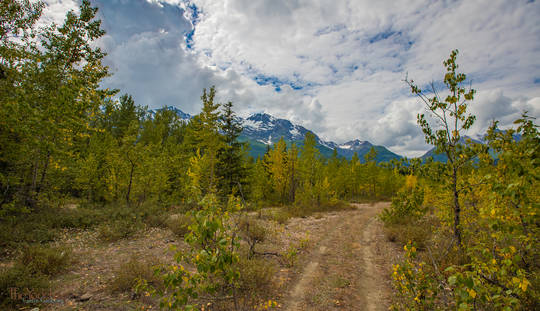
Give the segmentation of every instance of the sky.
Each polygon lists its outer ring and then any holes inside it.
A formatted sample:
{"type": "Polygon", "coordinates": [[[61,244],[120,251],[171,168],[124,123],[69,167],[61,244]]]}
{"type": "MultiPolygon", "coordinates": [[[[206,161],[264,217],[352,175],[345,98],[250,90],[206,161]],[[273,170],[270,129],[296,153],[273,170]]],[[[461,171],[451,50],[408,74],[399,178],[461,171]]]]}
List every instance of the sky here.
{"type": "MultiPolygon", "coordinates": [[[[492,120],[499,120],[502,128],[507,127],[525,111],[535,118],[540,117],[540,1],[512,0],[423,1],[351,0],[92,0],[107,33],[96,43],[108,53],[104,61],[113,75],[103,82],[103,87],[116,88],[133,96],[137,104],[155,108],[172,105],[190,114],[200,113],[202,89],[215,85],[221,102],[232,101],[239,116],[262,112],[288,119],[313,131],[324,139],[341,143],[354,139],[366,140],[408,157],[419,156],[429,149],[416,122],[417,113],[426,113],[425,107],[403,81],[407,76],[424,88],[433,82],[444,95],[442,63],[454,48],[459,50],[458,64],[477,93],[468,110],[478,118],[467,134],[474,137],[484,133],[492,120]]],[[[47,5],[43,18],[61,23],[67,10],[77,10],[80,0],[45,0],[47,5]]]]}

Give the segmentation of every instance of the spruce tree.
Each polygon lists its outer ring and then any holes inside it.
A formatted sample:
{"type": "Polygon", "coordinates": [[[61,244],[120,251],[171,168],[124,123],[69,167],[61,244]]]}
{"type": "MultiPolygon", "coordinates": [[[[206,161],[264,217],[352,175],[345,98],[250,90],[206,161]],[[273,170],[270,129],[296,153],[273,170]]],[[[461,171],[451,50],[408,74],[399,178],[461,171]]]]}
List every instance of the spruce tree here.
{"type": "Polygon", "coordinates": [[[219,161],[217,166],[220,179],[220,190],[224,195],[235,194],[244,191],[241,189],[245,186],[247,173],[244,164],[244,157],[243,146],[245,145],[237,140],[243,130],[240,122],[233,110],[233,105],[231,101],[223,105],[223,112],[221,116],[221,122],[220,127],[224,144],[223,148],[219,149],[218,158],[219,161]]]}

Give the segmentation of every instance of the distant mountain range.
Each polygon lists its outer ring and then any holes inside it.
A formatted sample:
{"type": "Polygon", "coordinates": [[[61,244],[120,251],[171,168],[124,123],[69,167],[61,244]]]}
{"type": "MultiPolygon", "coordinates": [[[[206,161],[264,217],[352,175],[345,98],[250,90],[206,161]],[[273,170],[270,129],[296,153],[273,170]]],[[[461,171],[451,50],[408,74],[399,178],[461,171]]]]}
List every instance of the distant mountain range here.
{"type": "MultiPolygon", "coordinates": [[[[360,161],[364,162],[364,155],[368,153],[373,146],[377,152],[376,162],[383,162],[402,158],[401,156],[394,153],[383,146],[374,145],[367,141],[355,140],[350,141],[343,144],[339,144],[329,141],[323,141],[316,133],[297,124],[294,124],[288,120],[276,118],[266,113],[257,113],[245,118],[238,118],[244,129],[239,138],[239,141],[248,142],[250,146],[250,155],[254,157],[261,157],[266,152],[267,148],[277,142],[282,137],[289,146],[293,143],[300,147],[303,143],[306,133],[310,132],[314,134],[317,142],[317,147],[323,156],[328,157],[332,156],[334,148],[338,155],[350,160],[356,151],[360,161]]],[[[173,106],[159,109],[168,109],[176,112],[180,119],[188,121],[192,116],[173,106]]],[[[152,110],[148,112],[152,115],[158,110],[152,110]]]]}
{"type": "MultiPolygon", "coordinates": [[[[317,142],[317,147],[323,156],[327,157],[331,157],[335,148],[338,155],[350,160],[356,152],[361,162],[364,162],[364,157],[373,146],[377,152],[376,162],[384,162],[403,157],[392,152],[385,147],[371,144],[370,142],[357,139],[342,144],[338,144],[331,141],[324,141],[318,135],[302,126],[285,119],[276,118],[266,113],[257,113],[245,118],[238,117],[239,122],[243,125],[243,131],[239,138],[240,141],[249,143],[250,147],[250,155],[255,158],[261,157],[266,153],[267,149],[277,142],[282,136],[289,147],[293,142],[299,147],[303,146],[304,136],[309,132],[313,133],[317,142]]],[[[152,118],[158,110],[167,109],[175,112],[181,120],[189,121],[192,116],[173,106],[147,111],[152,118]]],[[[447,158],[445,154],[437,154],[434,147],[419,158],[425,160],[430,157],[435,161],[446,162],[447,158]]],[[[470,139],[476,143],[486,143],[483,137],[476,139],[466,136],[461,139],[464,144],[466,139],[470,139]]],[[[522,138],[517,134],[513,137],[518,141],[522,138]]]]}
{"type": "MultiPolygon", "coordinates": [[[[448,157],[443,153],[436,153],[436,148],[434,147],[428,151],[420,157],[424,162],[427,158],[432,157],[434,161],[446,163],[448,161],[448,157]]],[[[466,144],[466,141],[470,139],[473,143],[482,144],[488,144],[484,134],[484,137],[478,137],[477,139],[467,136],[462,137],[460,140],[460,144],[466,144]]],[[[521,134],[514,134],[512,138],[516,141],[521,141],[521,134]]],[[[489,153],[495,158],[498,156],[490,149],[489,153]]],[[[505,132],[505,130],[496,130],[500,132],[505,132]]]]}

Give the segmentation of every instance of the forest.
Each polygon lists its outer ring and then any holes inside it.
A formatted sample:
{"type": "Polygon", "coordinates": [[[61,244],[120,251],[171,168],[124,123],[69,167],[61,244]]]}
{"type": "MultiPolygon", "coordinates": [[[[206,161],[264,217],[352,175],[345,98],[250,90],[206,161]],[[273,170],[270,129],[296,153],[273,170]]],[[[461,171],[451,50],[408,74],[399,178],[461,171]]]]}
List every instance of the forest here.
{"type": "MultiPolygon", "coordinates": [[[[9,0],[0,3],[0,295],[2,308],[18,308],[29,304],[13,294],[13,289],[54,292],[60,280],[78,260],[74,250],[59,241],[82,232],[93,232],[99,241],[96,248],[128,240],[160,227],[172,231],[184,244],[176,249],[170,262],[158,264],[131,260],[116,273],[126,278],[108,282],[112,292],[131,293],[134,307],[122,310],[161,308],[176,310],[258,310],[280,308],[283,302],[273,290],[265,289],[280,265],[294,266],[304,247],[301,243],[282,252],[261,249],[261,244],[271,236],[261,219],[283,224],[294,218],[321,217],[326,213],[350,211],[350,203],[392,202],[377,216],[387,240],[399,246],[399,258],[389,267],[388,278],[393,280],[393,298],[389,307],[394,310],[534,310],[539,308],[539,218],[540,138],[535,120],[524,112],[513,129],[500,130],[494,121],[482,145],[463,138],[476,119],[466,109],[474,103],[475,90],[466,86],[466,75],[458,71],[457,50],[444,62],[447,97],[421,89],[411,80],[404,81],[425,106],[428,114],[417,117],[427,142],[448,158],[446,162],[415,159],[376,163],[374,149],[361,160],[356,153],[350,161],[335,154],[328,158],[320,154],[313,134],[307,133],[302,146],[287,145],[283,139],[268,148],[264,156],[255,159],[248,155],[249,145],[238,141],[242,128],[236,117],[233,102],[218,103],[213,85],[201,91],[201,112],[186,122],[168,108],[151,111],[120,90],[102,89],[101,82],[111,73],[102,63],[105,54],[94,42],[105,34],[89,0],[82,1],[80,13],[68,12],[63,25],[35,26],[45,6],[40,2],[9,0]]],[[[42,301],[29,303],[44,308],[60,308],[42,301]]],[[[92,299],[83,299],[80,307],[92,309],[92,299]]]]}

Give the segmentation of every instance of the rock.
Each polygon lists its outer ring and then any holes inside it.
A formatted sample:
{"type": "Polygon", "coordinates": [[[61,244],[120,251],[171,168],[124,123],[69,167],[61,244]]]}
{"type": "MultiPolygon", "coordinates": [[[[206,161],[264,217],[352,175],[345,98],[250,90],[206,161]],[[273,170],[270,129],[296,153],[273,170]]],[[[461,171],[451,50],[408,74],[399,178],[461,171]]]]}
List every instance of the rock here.
{"type": "Polygon", "coordinates": [[[81,297],[80,296],[78,300],[81,301],[81,302],[90,300],[92,298],[92,294],[88,293],[85,293],[87,294],[83,294],[81,297]]]}

